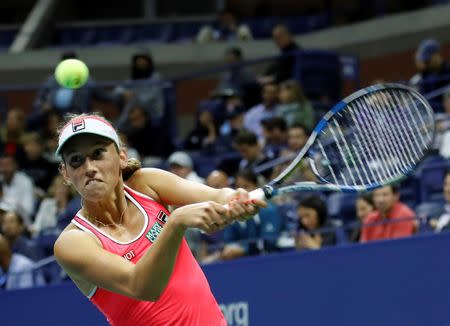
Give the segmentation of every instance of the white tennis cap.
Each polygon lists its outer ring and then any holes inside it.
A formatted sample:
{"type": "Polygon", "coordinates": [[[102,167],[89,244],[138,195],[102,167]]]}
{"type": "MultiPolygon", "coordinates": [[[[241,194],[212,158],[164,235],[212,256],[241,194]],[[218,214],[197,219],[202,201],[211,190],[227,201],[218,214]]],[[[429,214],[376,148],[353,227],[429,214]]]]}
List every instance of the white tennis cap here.
{"type": "Polygon", "coordinates": [[[101,117],[92,115],[81,115],[81,116],[71,119],[63,128],[60,134],[57,148],[55,153],[58,157],[62,148],[68,140],[77,135],[82,134],[92,134],[104,137],[109,139],[113,141],[119,149],[121,147],[118,135],[115,130],[110,123],[101,117]]]}

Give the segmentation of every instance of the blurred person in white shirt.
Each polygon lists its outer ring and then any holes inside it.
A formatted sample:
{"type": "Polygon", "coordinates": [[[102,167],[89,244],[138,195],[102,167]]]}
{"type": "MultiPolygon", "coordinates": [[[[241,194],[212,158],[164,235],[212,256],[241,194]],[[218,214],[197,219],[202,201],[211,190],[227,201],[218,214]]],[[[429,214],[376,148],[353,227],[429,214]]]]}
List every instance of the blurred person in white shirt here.
{"type": "Polygon", "coordinates": [[[0,179],[3,184],[2,190],[3,192],[3,200],[12,205],[14,210],[24,218],[24,221],[27,226],[31,224],[31,219],[34,209],[35,202],[33,181],[25,173],[18,171],[16,159],[12,156],[5,153],[0,153],[0,179]]]}

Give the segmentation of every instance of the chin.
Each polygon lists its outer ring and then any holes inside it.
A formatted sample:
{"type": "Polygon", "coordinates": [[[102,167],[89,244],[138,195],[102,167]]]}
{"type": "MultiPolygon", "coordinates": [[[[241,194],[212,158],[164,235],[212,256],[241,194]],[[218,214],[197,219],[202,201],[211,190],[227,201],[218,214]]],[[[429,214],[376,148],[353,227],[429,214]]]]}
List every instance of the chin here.
{"type": "Polygon", "coordinates": [[[98,201],[104,199],[107,195],[107,193],[103,187],[97,187],[94,189],[84,189],[83,193],[83,197],[87,200],[92,201],[98,201]]]}

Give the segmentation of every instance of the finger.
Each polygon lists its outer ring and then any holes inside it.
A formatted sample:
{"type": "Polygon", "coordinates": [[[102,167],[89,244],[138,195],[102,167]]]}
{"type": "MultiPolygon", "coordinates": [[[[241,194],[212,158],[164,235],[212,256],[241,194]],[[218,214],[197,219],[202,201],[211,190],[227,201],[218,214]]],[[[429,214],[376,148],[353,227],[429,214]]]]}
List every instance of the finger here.
{"type": "Polygon", "coordinates": [[[235,217],[235,218],[245,214],[247,213],[245,208],[244,205],[243,205],[238,202],[232,202],[230,205],[229,209],[231,210],[231,216],[235,217]]]}
{"type": "Polygon", "coordinates": [[[209,218],[210,221],[208,222],[211,224],[216,224],[218,228],[219,227],[223,227],[229,224],[229,222],[227,218],[226,218],[224,214],[219,214],[219,213],[215,211],[211,211],[209,218]]]}
{"type": "Polygon", "coordinates": [[[237,200],[241,201],[248,200],[249,198],[249,192],[242,188],[238,188],[237,190],[236,188],[236,195],[235,195],[237,200]]]}
{"type": "Polygon", "coordinates": [[[231,222],[227,216],[227,209],[222,205],[214,202],[210,202],[211,207],[210,208],[209,212],[211,220],[218,224],[220,227],[230,224],[231,222]]]}
{"type": "Polygon", "coordinates": [[[224,205],[217,203],[213,201],[208,202],[208,203],[217,213],[222,215],[226,214],[227,209],[224,205]]]}
{"type": "Polygon", "coordinates": [[[208,234],[212,234],[212,233],[216,232],[216,230],[215,223],[210,221],[211,222],[203,221],[199,226],[200,229],[204,231],[204,232],[208,234]]]}

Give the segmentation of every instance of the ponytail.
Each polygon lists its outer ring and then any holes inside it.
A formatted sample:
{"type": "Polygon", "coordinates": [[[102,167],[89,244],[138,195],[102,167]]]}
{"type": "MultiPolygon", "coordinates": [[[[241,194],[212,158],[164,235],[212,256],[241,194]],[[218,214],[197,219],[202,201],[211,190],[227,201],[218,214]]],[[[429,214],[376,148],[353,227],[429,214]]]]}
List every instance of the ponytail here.
{"type": "Polygon", "coordinates": [[[127,163],[127,167],[122,170],[122,176],[124,181],[125,181],[131,177],[135,171],[143,167],[140,161],[134,158],[129,158],[127,163]]]}

